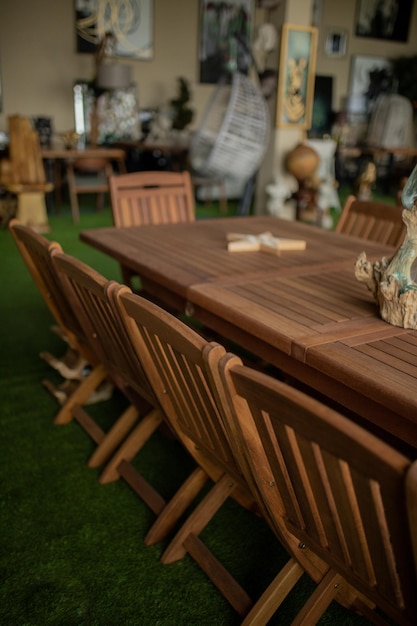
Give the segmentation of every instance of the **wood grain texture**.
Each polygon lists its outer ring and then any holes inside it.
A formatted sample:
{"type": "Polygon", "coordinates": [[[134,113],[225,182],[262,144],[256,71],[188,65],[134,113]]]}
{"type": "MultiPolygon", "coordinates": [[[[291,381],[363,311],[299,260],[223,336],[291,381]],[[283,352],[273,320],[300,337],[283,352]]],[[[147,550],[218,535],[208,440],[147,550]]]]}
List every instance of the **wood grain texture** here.
{"type": "Polygon", "coordinates": [[[383,256],[392,256],[394,248],[354,237],[272,217],[260,216],[197,221],[193,223],[132,228],[91,230],[80,233],[82,240],[128,265],[142,276],[149,290],[180,311],[186,312],[330,399],[384,431],[417,448],[417,400],[414,392],[417,374],[413,361],[417,353],[417,334],[388,324],[381,319],[371,294],[355,278],[354,267],[358,254],[366,249],[368,258],[379,259],[383,256]],[[288,251],[278,256],[254,252],[231,254],[227,252],[227,232],[240,232],[258,234],[269,230],[274,236],[307,240],[305,251],[288,251]]]}

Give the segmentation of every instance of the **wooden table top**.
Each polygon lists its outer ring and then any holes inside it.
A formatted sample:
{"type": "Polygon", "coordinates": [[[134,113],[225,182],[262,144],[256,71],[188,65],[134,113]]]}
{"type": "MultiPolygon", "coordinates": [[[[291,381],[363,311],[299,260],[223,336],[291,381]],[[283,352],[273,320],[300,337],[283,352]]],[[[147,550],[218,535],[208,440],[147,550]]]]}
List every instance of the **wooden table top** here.
{"type": "Polygon", "coordinates": [[[145,288],[170,306],[186,312],[332,400],[395,438],[417,448],[417,396],[413,393],[417,386],[417,333],[392,326],[381,320],[373,298],[364,285],[354,278],[354,265],[358,255],[365,250],[369,259],[374,260],[393,253],[391,248],[294,222],[283,221],[273,217],[240,217],[198,221],[194,223],[119,229],[111,228],[83,231],[80,238],[140,273],[145,288]],[[306,239],[306,251],[283,252],[278,256],[264,252],[247,252],[231,253],[227,251],[226,234],[230,232],[258,234],[267,230],[276,236],[306,239]]]}
{"type": "Polygon", "coordinates": [[[120,147],[105,147],[100,146],[96,147],[87,147],[82,149],[72,148],[71,149],[51,147],[51,148],[43,147],[41,151],[43,159],[75,159],[80,157],[93,158],[103,158],[101,157],[117,160],[124,160],[126,156],[126,153],[124,149],[120,147]]]}

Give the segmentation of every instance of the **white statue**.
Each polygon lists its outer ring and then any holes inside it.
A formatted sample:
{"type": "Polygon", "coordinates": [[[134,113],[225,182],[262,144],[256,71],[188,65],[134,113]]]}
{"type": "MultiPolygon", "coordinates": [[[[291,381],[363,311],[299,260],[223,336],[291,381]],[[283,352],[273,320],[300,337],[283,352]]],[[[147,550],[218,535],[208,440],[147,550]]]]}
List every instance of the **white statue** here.
{"type": "Polygon", "coordinates": [[[268,213],[284,219],[293,220],[294,218],[294,211],[293,207],[286,206],[286,202],[291,198],[292,194],[291,190],[284,182],[277,178],[274,183],[266,186],[266,191],[269,197],[266,206],[268,213]]]}

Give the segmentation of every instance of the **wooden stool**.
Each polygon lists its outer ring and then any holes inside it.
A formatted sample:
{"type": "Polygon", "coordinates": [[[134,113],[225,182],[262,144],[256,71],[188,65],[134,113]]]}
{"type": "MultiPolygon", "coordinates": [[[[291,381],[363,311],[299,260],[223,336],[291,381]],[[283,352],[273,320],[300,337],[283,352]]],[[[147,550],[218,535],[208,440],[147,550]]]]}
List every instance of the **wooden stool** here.
{"type": "Polygon", "coordinates": [[[218,188],[219,198],[219,204],[220,210],[222,214],[227,214],[227,196],[226,192],[224,179],[218,178],[214,178],[199,176],[192,176],[191,178],[193,187],[195,191],[199,188],[203,187],[207,189],[207,194],[205,199],[206,205],[210,203],[213,199],[213,190],[216,186],[218,188]]]}

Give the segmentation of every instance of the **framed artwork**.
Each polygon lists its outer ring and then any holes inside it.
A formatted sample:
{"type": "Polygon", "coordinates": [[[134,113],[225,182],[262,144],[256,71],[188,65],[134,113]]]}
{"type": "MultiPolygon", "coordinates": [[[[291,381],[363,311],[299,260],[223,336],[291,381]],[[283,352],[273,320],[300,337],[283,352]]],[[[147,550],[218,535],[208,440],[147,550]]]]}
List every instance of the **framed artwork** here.
{"type": "Polygon", "coordinates": [[[125,0],[118,2],[110,0],[74,0],[76,43],[76,52],[95,54],[98,44],[103,41],[105,33],[112,33],[116,42],[113,54],[120,57],[132,57],[137,59],[150,60],[153,56],[153,0],[125,0]]]}
{"type": "Polygon", "coordinates": [[[348,109],[350,113],[363,115],[366,116],[371,113],[373,106],[379,95],[389,92],[392,84],[392,65],[389,59],[383,57],[367,56],[353,56],[352,59],[349,96],[348,109]]]}
{"type": "Polygon", "coordinates": [[[347,47],[347,30],[343,29],[332,29],[327,32],[325,43],[325,54],[330,57],[343,57],[346,55],[347,47]]]}
{"type": "Polygon", "coordinates": [[[200,0],[199,54],[199,83],[217,83],[223,75],[229,72],[238,71],[246,74],[252,62],[250,46],[254,6],[254,0],[229,0],[228,2],[218,1],[200,0]]]}
{"type": "Polygon", "coordinates": [[[356,31],[355,32],[356,36],[402,42],[408,41],[409,27],[413,0],[386,0],[382,3],[381,0],[358,0],[357,9],[356,31]]]}
{"type": "Polygon", "coordinates": [[[276,125],[281,128],[292,128],[309,129],[311,125],[313,102],[317,41],[318,28],[288,24],[284,24],[282,29],[280,59],[276,125]]]}

